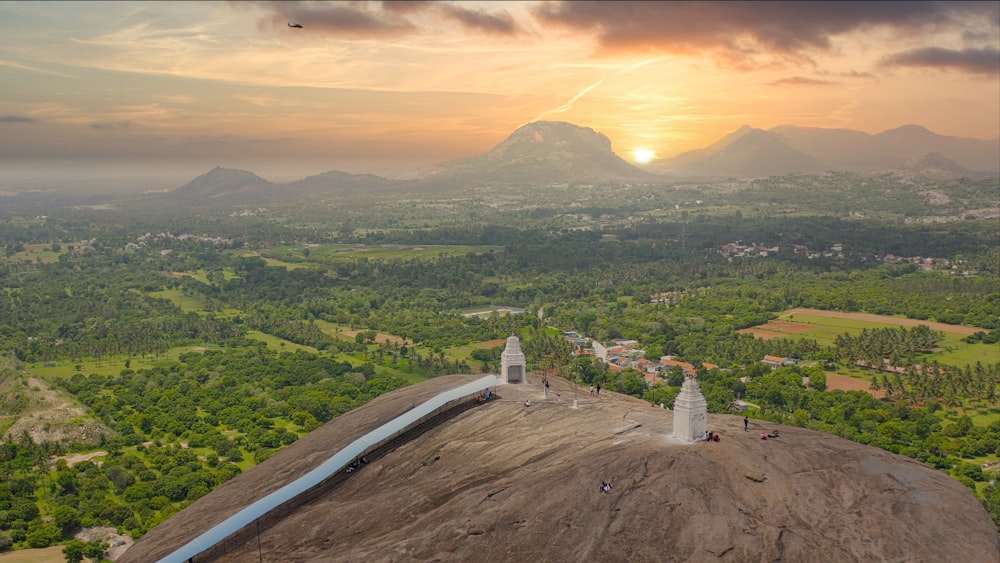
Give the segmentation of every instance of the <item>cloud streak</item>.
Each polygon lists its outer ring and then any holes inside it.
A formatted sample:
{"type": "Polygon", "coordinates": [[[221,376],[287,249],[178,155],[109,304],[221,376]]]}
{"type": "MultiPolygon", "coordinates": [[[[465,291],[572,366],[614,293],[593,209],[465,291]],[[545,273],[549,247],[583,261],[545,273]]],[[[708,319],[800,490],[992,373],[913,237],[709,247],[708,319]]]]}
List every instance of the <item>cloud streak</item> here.
{"type": "Polygon", "coordinates": [[[132,128],[132,122],[125,120],[120,121],[106,121],[94,122],[90,124],[90,128],[97,130],[111,131],[120,130],[126,130],[132,128]]]}
{"type": "Polygon", "coordinates": [[[993,48],[956,50],[937,47],[916,48],[884,57],[879,64],[884,67],[921,67],[996,76],[1000,74],[1000,50],[993,48]]]}
{"type": "Polygon", "coordinates": [[[374,11],[366,5],[356,5],[341,3],[283,2],[272,2],[264,5],[270,14],[258,20],[258,28],[262,30],[285,28],[288,22],[300,23],[311,32],[324,32],[343,37],[372,38],[410,34],[416,31],[415,27],[397,11],[374,11]]]}
{"type": "Polygon", "coordinates": [[[0,59],[0,67],[4,67],[54,76],[66,78],[74,78],[73,76],[57,72],[39,68],[26,65],[12,61],[3,59],[0,59]]]}
{"type": "Polygon", "coordinates": [[[40,121],[31,117],[16,115],[2,115],[0,118],[0,123],[36,123],[40,121]]]}
{"type": "Polygon", "coordinates": [[[441,5],[439,9],[442,14],[471,31],[480,31],[497,35],[514,35],[518,33],[518,28],[514,21],[508,13],[504,12],[495,15],[482,11],[472,10],[449,4],[441,5]]]}
{"type": "Polygon", "coordinates": [[[771,86],[778,86],[789,85],[796,86],[800,85],[807,86],[827,86],[837,84],[832,81],[799,76],[793,76],[791,77],[783,78],[767,83],[771,86]]]}
{"type": "Polygon", "coordinates": [[[558,107],[541,113],[533,121],[539,121],[549,114],[566,112],[572,109],[573,105],[591,91],[600,85],[604,80],[603,78],[588,86],[579,92],[567,102],[558,107]]]}
{"type": "Polygon", "coordinates": [[[288,21],[302,24],[309,33],[318,32],[345,38],[363,39],[370,38],[399,37],[432,32],[431,25],[421,19],[422,15],[455,23],[469,33],[484,33],[501,36],[511,36],[520,33],[520,27],[506,11],[490,12],[448,3],[417,1],[367,2],[328,3],[324,2],[288,2],[269,2],[263,5],[268,14],[257,21],[260,30],[272,30],[286,27],[288,21]]]}

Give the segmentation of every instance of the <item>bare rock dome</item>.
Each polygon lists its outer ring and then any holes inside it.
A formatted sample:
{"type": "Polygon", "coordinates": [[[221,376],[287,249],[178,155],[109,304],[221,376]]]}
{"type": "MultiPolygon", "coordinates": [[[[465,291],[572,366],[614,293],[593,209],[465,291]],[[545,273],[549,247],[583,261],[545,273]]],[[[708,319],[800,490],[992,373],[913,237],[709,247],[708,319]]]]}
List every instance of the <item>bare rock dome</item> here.
{"type": "MultiPolygon", "coordinates": [[[[554,377],[547,402],[539,384],[499,387],[496,398],[428,428],[346,478],[322,496],[261,527],[259,535],[240,542],[219,561],[778,561],[1000,561],[1000,539],[993,523],[975,497],[953,478],[911,459],[812,430],[781,426],[781,439],[760,440],[760,431],[777,429],[773,424],[753,421],[747,433],[741,417],[708,414],[708,429],[721,435],[720,442],[686,442],[673,438],[672,412],[612,392],[593,397],[554,377]],[[602,491],[601,482],[611,483],[611,491],[602,491]]],[[[361,433],[444,388],[470,380],[451,375],[395,391],[334,420],[247,473],[232,480],[151,531],[118,561],[155,561],[227,515],[309,469],[361,433]]]]}

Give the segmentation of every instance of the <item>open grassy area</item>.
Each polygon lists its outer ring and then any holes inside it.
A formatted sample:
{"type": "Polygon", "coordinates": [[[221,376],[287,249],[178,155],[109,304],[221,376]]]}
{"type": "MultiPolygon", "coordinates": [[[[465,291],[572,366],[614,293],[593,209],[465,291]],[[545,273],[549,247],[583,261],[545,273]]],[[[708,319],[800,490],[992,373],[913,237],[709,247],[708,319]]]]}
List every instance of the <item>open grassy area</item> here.
{"type": "Polygon", "coordinates": [[[247,338],[263,342],[267,345],[268,349],[280,352],[294,352],[298,350],[303,350],[312,354],[319,354],[318,350],[311,346],[301,345],[269,334],[254,330],[247,331],[247,338]]]}
{"type": "Polygon", "coordinates": [[[186,295],[179,289],[168,289],[160,291],[148,292],[145,294],[150,297],[165,299],[169,300],[179,307],[185,312],[192,312],[201,313],[205,312],[205,304],[202,299],[196,296],[186,295]]]}
{"type": "Polygon", "coordinates": [[[24,245],[24,250],[7,256],[3,253],[0,253],[0,264],[5,263],[17,263],[21,262],[40,263],[52,263],[58,261],[60,255],[70,252],[69,248],[72,247],[77,252],[83,245],[78,242],[74,243],[60,244],[58,251],[53,251],[51,245],[47,244],[30,244],[24,245]]]}
{"type": "MultiPolygon", "coordinates": [[[[121,370],[126,369],[125,363],[128,359],[125,355],[98,361],[94,360],[83,360],[76,362],[63,361],[40,363],[26,366],[28,371],[44,378],[68,378],[78,372],[87,375],[94,373],[111,376],[119,374],[121,370]]],[[[156,366],[168,365],[178,360],[181,355],[192,351],[199,352],[209,347],[200,346],[185,346],[170,348],[164,355],[131,358],[129,365],[132,370],[149,369],[156,366]]]]}
{"type": "MultiPolygon", "coordinates": [[[[406,245],[380,245],[374,246],[333,244],[307,246],[301,245],[279,247],[271,250],[265,258],[279,261],[285,259],[322,262],[326,263],[352,259],[361,257],[373,259],[405,259],[445,257],[492,251],[500,251],[502,247],[493,246],[441,245],[412,246],[406,245]]],[[[302,267],[302,265],[283,261],[282,265],[302,267]]]]}
{"type": "Polygon", "coordinates": [[[471,359],[471,355],[474,350],[481,349],[489,349],[497,346],[502,347],[506,344],[504,339],[488,341],[468,344],[466,345],[451,347],[444,349],[446,356],[450,359],[464,361],[470,364],[474,369],[478,369],[480,362],[471,359]]]}
{"type": "Polygon", "coordinates": [[[340,331],[340,326],[334,323],[319,319],[313,321],[314,325],[327,335],[340,340],[347,340],[354,341],[354,336],[349,336],[340,331]]]}
{"type": "Polygon", "coordinates": [[[959,366],[972,365],[978,362],[985,364],[994,364],[1000,362],[1000,343],[994,344],[985,344],[981,343],[971,344],[959,341],[955,343],[948,342],[949,338],[942,345],[947,349],[934,353],[931,357],[942,364],[959,366]]]}
{"type": "Polygon", "coordinates": [[[65,563],[66,559],[62,553],[63,547],[62,545],[38,549],[27,549],[14,551],[0,554],[0,563],[65,563]]]}
{"type": "MultiPolygon", "coordinates": [[[[852,318],[847,314],[843,317],[809,314],[798,311],[793,313],[786,312],[778,317],[781,323],[760,325],[769,336],[789,338],[806,338],[815,340],[822,346],[833,346],[837,336],[846,333],[857,335],[864,329],[891,328],[899,327],[901,321],[914,321],[892,317],[882,317],[882,322],[852,318]]],[[[927,360],[935,360],[942,364],[962,367],[980,362],[985,364],[1000,362],[1000,344],[970,344],[962,341],[969,327],[955,327],[953,333],[934,325],[933,329],[942,331],[943,337],[939,343],[939,350],[924,356],[927,360]]]]}

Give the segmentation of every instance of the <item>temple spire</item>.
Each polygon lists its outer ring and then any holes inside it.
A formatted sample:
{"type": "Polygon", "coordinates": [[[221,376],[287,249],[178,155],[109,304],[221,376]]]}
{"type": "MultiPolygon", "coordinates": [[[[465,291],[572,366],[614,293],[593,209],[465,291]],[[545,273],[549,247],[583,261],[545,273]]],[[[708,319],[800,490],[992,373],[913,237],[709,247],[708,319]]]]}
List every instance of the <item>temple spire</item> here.
{"type": "Polygon", "coordinates": [[[707,429],[707,402],[695,378],[687,377],[683,383],[681,391],[675,400],[674,409],[673,436],[678,439],[687,442],[691,442],[704,439],[707,429]]]}
{"type": "Polygon", "coordinates": [[[526,361],[525,356],[521,350],[519,339],[517,336],[510,336],[507,339],[505,348],[501,356],[501,371],[499,379],[499,383],[526,383],[526,361]]]}

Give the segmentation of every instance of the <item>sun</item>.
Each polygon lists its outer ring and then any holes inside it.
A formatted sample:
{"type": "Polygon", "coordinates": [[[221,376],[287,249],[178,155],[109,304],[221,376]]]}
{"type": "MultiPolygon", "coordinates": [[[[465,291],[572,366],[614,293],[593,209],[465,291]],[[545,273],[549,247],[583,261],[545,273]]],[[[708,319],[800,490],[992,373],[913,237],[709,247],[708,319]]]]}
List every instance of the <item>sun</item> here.
{"type": "Polygon", "coordinates": [[[646,164],[650,162],[655,158],[655,154],[652,150],[644,149],[635,149],[633,152],[633,156],[636,162],[642,164],[646,164]]]}

